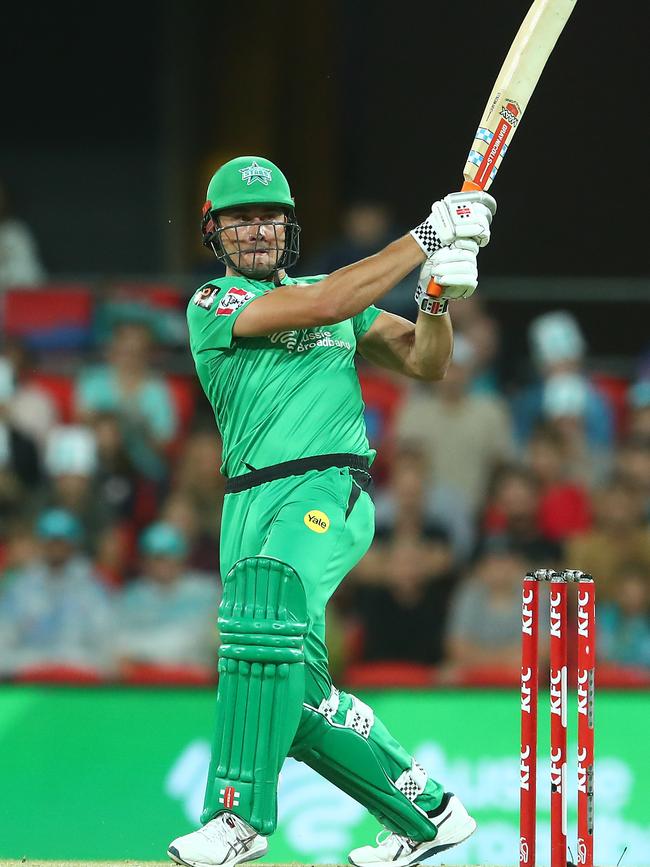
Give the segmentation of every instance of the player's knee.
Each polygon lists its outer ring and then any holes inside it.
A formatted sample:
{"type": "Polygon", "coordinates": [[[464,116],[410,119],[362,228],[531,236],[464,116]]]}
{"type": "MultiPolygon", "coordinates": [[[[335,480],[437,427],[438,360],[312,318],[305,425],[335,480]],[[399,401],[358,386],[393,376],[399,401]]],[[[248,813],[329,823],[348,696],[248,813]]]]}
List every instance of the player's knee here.
{"type": "Polygon", "coordinates": [[[304,703],[300,722],[290,755],[300,759],[319,742],[327,728],[333,726],[354,731],[366,740],[370,737],[375,721],[374,712],[370,707],[355,696],[332,686],[329,695],[323,697],[318,704],[310,705],[308,701],[304,703]]]}
{"type": "Polygon", "coordinates": [[[307,603],[303,584],[294,569],[281,561],[262,557],[250,557],[238,561],[225,577],[218,621],[221,636],[220,657],[241,661],[287,663],[304,662],[304,639],[307,629],[307,603]]]}

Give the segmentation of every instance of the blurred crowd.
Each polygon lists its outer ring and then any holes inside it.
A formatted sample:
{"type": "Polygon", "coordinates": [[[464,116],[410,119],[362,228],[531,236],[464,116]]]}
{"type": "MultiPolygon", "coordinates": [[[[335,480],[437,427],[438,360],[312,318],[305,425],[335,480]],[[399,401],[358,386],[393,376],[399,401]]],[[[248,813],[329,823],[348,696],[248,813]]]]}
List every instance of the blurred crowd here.
{"type": "MultiPolygon", "coordinates": [[[[650,672],[650,354],[630,361],[630,377],[613,377],[594,369],[579,321],[566,310],[549,310],[527,323],[528,355],[518,360],[528,376],[504,377],[502,337],[496,315],[477,296],[452,306],[456,338],[449,374],[439,383],[411,382],[358,360],[369,438],[378,455],[373,467],[377,535],[370,551],[333,597],[328,614],[328,642],[334,674],[342,679],[354,667],[387,663],[433,668],[448,683],[478,668],[516,672],[519,665],[521,577],[531,568],[573,568],[593,573],[597,583],[598,661],[650,672]]],[[[177,319],[122,301],[104,309],[94,344],[56,355],[32,341],[5,334],[0,346],[0,679],[60,666],[119,680],[149,666],[214,675],[218,640],[216,621],[220,594],[219,547],[224,480],[220,474],[220,441],[208,403],[196,388],[177,319]],[[67,406],[43,383],[54,356],[67,367],[67,406]],[[168,371],[170,357],[185,364],[184,403],[168,371]]],[[[377,237],[360,234],[351,219],[349,238],[322,255],[322,271],[376,249],[377,237]]],[[[385,234],[390,227],[378,217],[374,229],[385,234]]],[[[25,283],[39,283],[43,273],[35,271],[25,283]]]]}

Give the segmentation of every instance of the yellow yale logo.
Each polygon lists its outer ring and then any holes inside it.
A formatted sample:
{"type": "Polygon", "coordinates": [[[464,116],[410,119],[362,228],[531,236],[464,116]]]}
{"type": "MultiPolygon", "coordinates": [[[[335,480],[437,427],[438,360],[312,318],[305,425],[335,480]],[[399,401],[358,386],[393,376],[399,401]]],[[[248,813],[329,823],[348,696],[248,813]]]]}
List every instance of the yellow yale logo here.
{"type": "Polygon", "coordinates": [[[328,517],[324,512],[317,510],[310,510],[304,517],[304,522],[308,528],[317,533],[324,533],[329,529],[330,521],[328,517]]]}

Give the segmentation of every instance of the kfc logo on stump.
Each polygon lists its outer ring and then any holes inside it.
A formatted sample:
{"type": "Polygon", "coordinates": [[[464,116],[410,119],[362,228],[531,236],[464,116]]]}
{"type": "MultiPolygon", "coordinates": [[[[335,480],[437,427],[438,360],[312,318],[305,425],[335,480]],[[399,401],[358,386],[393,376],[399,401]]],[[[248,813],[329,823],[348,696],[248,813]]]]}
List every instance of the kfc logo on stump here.
{"type": "Polygon", "coordinates": [[[245,304],[251,299],[255,297],[253,293],[237,287],[231,287],[220,301],[215,315],[230,315],[245,304]]]}

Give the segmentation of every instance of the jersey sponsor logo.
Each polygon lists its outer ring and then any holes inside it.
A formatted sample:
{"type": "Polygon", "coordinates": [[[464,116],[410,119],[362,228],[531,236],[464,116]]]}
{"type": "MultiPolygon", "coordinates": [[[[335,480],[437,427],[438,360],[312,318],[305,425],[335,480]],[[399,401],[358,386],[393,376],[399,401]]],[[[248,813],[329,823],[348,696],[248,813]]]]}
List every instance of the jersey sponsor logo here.
{"type": "Polygon", "coordinates": [[[351,342],[335,337],[331,331],[327,330],[312,331],[303,329],[299,330],[276,332],[269,336],[271,343],[285,345],[288,352],[302,353],[318,347],[334,347],[353,350],[351,342]]]}
{"type": "Polygon", "coordinates": [[[255,161],[253,161],[250,166],[239,170],[242,176],[241,180],[249,186],[257,181],[265,186],[268,186],[272,179],[272,170],[261,166],[255,161]]]}
{"type": "Polygon", "coordinates": [[[330,520],[324,512],[317,510],[310,510],[305,515],[303,520],[306,526],[311,530],[317,533],[326,533],[330,525],[330,520]]]}
{"type": "Polygon", "coordinates": [[[221,299],[215,315],[230,315],[245,304],[251,299],[255,297],[254,293],[237,287],[231,287],[228,291],[221,299]]]}
{"type": "Polygon", "coordinates": [[[298,339],[299,330],[290,330],[288,331],[276,332],[270,335],[270,341],[274,344],[278,343],[286,346],[287,351],[291,352],[295,349],[298,339]]]}
{"type": "Polygon", "coordinates": [[[204,287],[196,292],[193,299],[194,304],[205,309],[210,309],[214,301],[219,290],[216,286],[209,285],[204,287]]]}

